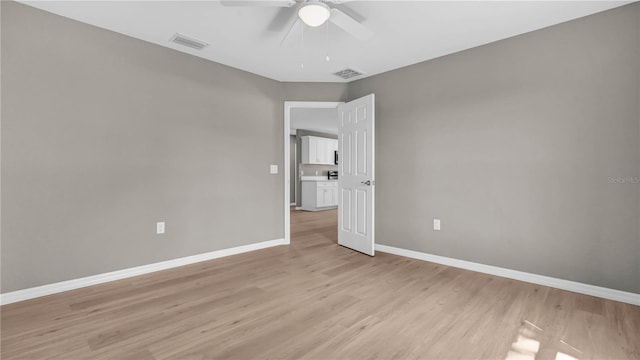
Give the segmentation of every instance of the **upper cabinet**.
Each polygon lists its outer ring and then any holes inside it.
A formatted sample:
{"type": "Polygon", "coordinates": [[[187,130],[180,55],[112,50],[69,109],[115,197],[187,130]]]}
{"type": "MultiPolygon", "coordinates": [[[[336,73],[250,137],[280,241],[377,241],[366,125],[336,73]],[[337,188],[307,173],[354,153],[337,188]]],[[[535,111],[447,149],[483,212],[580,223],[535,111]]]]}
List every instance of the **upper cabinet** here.
{"type": "Polygon", "coordinates": [[[302,155],[301,164],[308,164],[335,165],[335,153],[338,149],[338,141],[335,139],[325,138],[313,136],[302,136],[302,155]]]}

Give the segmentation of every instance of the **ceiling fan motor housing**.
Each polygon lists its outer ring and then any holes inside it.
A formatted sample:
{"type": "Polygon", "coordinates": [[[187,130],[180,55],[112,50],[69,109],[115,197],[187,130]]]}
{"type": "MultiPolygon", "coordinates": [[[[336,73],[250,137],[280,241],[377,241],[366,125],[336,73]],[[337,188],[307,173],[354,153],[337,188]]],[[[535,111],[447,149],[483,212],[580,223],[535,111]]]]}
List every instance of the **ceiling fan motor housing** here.
{"type": "Polygon", "coordinates": [[[298,11],[298,15],[301,20],[307,25],[313,27],[317,27],[325,23],[329,19],[331,12],[329,6],[323,2],[316,0],[311,0],[304,3],[302,7],[298,11]]]}

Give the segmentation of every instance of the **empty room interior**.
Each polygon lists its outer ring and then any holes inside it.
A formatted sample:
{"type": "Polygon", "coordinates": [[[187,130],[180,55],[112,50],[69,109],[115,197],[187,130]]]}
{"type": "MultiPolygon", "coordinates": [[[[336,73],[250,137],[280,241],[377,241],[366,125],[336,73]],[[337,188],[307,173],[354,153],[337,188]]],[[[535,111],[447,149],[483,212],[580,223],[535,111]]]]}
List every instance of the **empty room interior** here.
{"type": "Polygon", "coordinates": [[[0,233],[0,359],[543,359],[640,359],[640,1],[354,1],[350,0],[98,1],[0,1],[1,228],[0,233]]]}

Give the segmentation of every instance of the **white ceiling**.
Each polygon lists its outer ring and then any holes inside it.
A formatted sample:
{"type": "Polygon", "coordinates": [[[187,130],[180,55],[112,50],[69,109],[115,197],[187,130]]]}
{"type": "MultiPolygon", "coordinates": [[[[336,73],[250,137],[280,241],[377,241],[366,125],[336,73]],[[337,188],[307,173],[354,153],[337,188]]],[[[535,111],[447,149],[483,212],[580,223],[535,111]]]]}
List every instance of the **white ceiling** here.
{"type": "Polygon", "coordinates": [[[349,66],[369,76],[520,34],[630,3],[634,1],[355,1],[336,6],[374,31],[374,37],[367,41],[359,41],[334,26],[330,26],[330,41],[327,47],[326,28],[306,28],[304,48],[300,47],[300,36],[292,41],[290,46],[281,47],[280,42],[296,16],[296,8],[259,8],[223,7],[218,1],[21,1],[29,5],[57,14],[264,76],[282,81],[345,82],[332,74],[349,66]],[[168,41],[177,32],[206,41],[211,45],[201,51],[193,50],[168,41]],[[327,63],[325,56],[328,50],[331,60],[327,63]]]}
{"type": "Polygon", "coordinates": [[[338,117],[337,108],[292,108],[290,115],[290,130],[307,130],[333,134],[338,134],[338,117]]]}

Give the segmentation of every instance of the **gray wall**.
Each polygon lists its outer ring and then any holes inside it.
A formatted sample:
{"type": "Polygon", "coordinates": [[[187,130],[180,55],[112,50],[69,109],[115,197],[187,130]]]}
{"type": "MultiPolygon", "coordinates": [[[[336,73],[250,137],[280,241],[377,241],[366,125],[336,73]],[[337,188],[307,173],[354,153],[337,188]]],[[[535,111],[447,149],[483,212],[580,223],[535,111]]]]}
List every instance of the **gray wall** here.
{"type": "Polygon", "coordinates": [[[282,175],[268,175],[269,163],[282,165],[282,100],[346,101],[375,91],[377,97],[377,239],[379,243],[640,293],[640,192],[638,183],[611,184],[608,177],[640,176],[640,118],[639,114],[640,10],[636,4],[348,84],[294,83],[283,84],[11,2],[1,2],[2,230],[2,293],[9,291],[282,237],[282,175]],[[158,236],[154,233],[156,221],[167,221],[167,234],[158,236]],[[442,218],[443,231],[436,233],[429,229],[433,217],[442,218]]]}
{"type": "Polygon", "coordinates": [[[282,175],[269,175],[269,164],[282,165],[283,121],[283,87],[281,83],[47,13],[16,3],[2,1],[2,28],[2,293],[6,292],[155,262],[283,237],[282,175]],[[167,234],[155,235],[155,221],[166,221],[167,234]]]}
{"type": "Polygon", "coordinates": [[[291,101],[348,101],[348,83],[283,83],[283,94],[284,100],[291,101]]]}
{"type": "Polygon", "coordinates": [[[628,291],[640,292],[639,183],[611,184],[609,177],[640,177],[640,115],[638,107],[640,77],[640,3],[609,11],[350,83],[350,100],[369,93],[376,93],[376,164],[377,168],[376,241],[382,244],[628,291]],[[431,226],[432,218],[442,219],[442,231],[434,232],[431,226]]]}
{"type": "Polygon", "coordinates": [[[2,4],[2,224],[2,286],[0,292],[5,292],[283,237],[282,197],[282,175],[269,175],[269,164],[283,165],[283,100],[346,101],[347,84],[321,83],[281,83],[5,0],[2,4]],[[166,221],[167,234],[155,235],[155,222],[166,221]]]}

